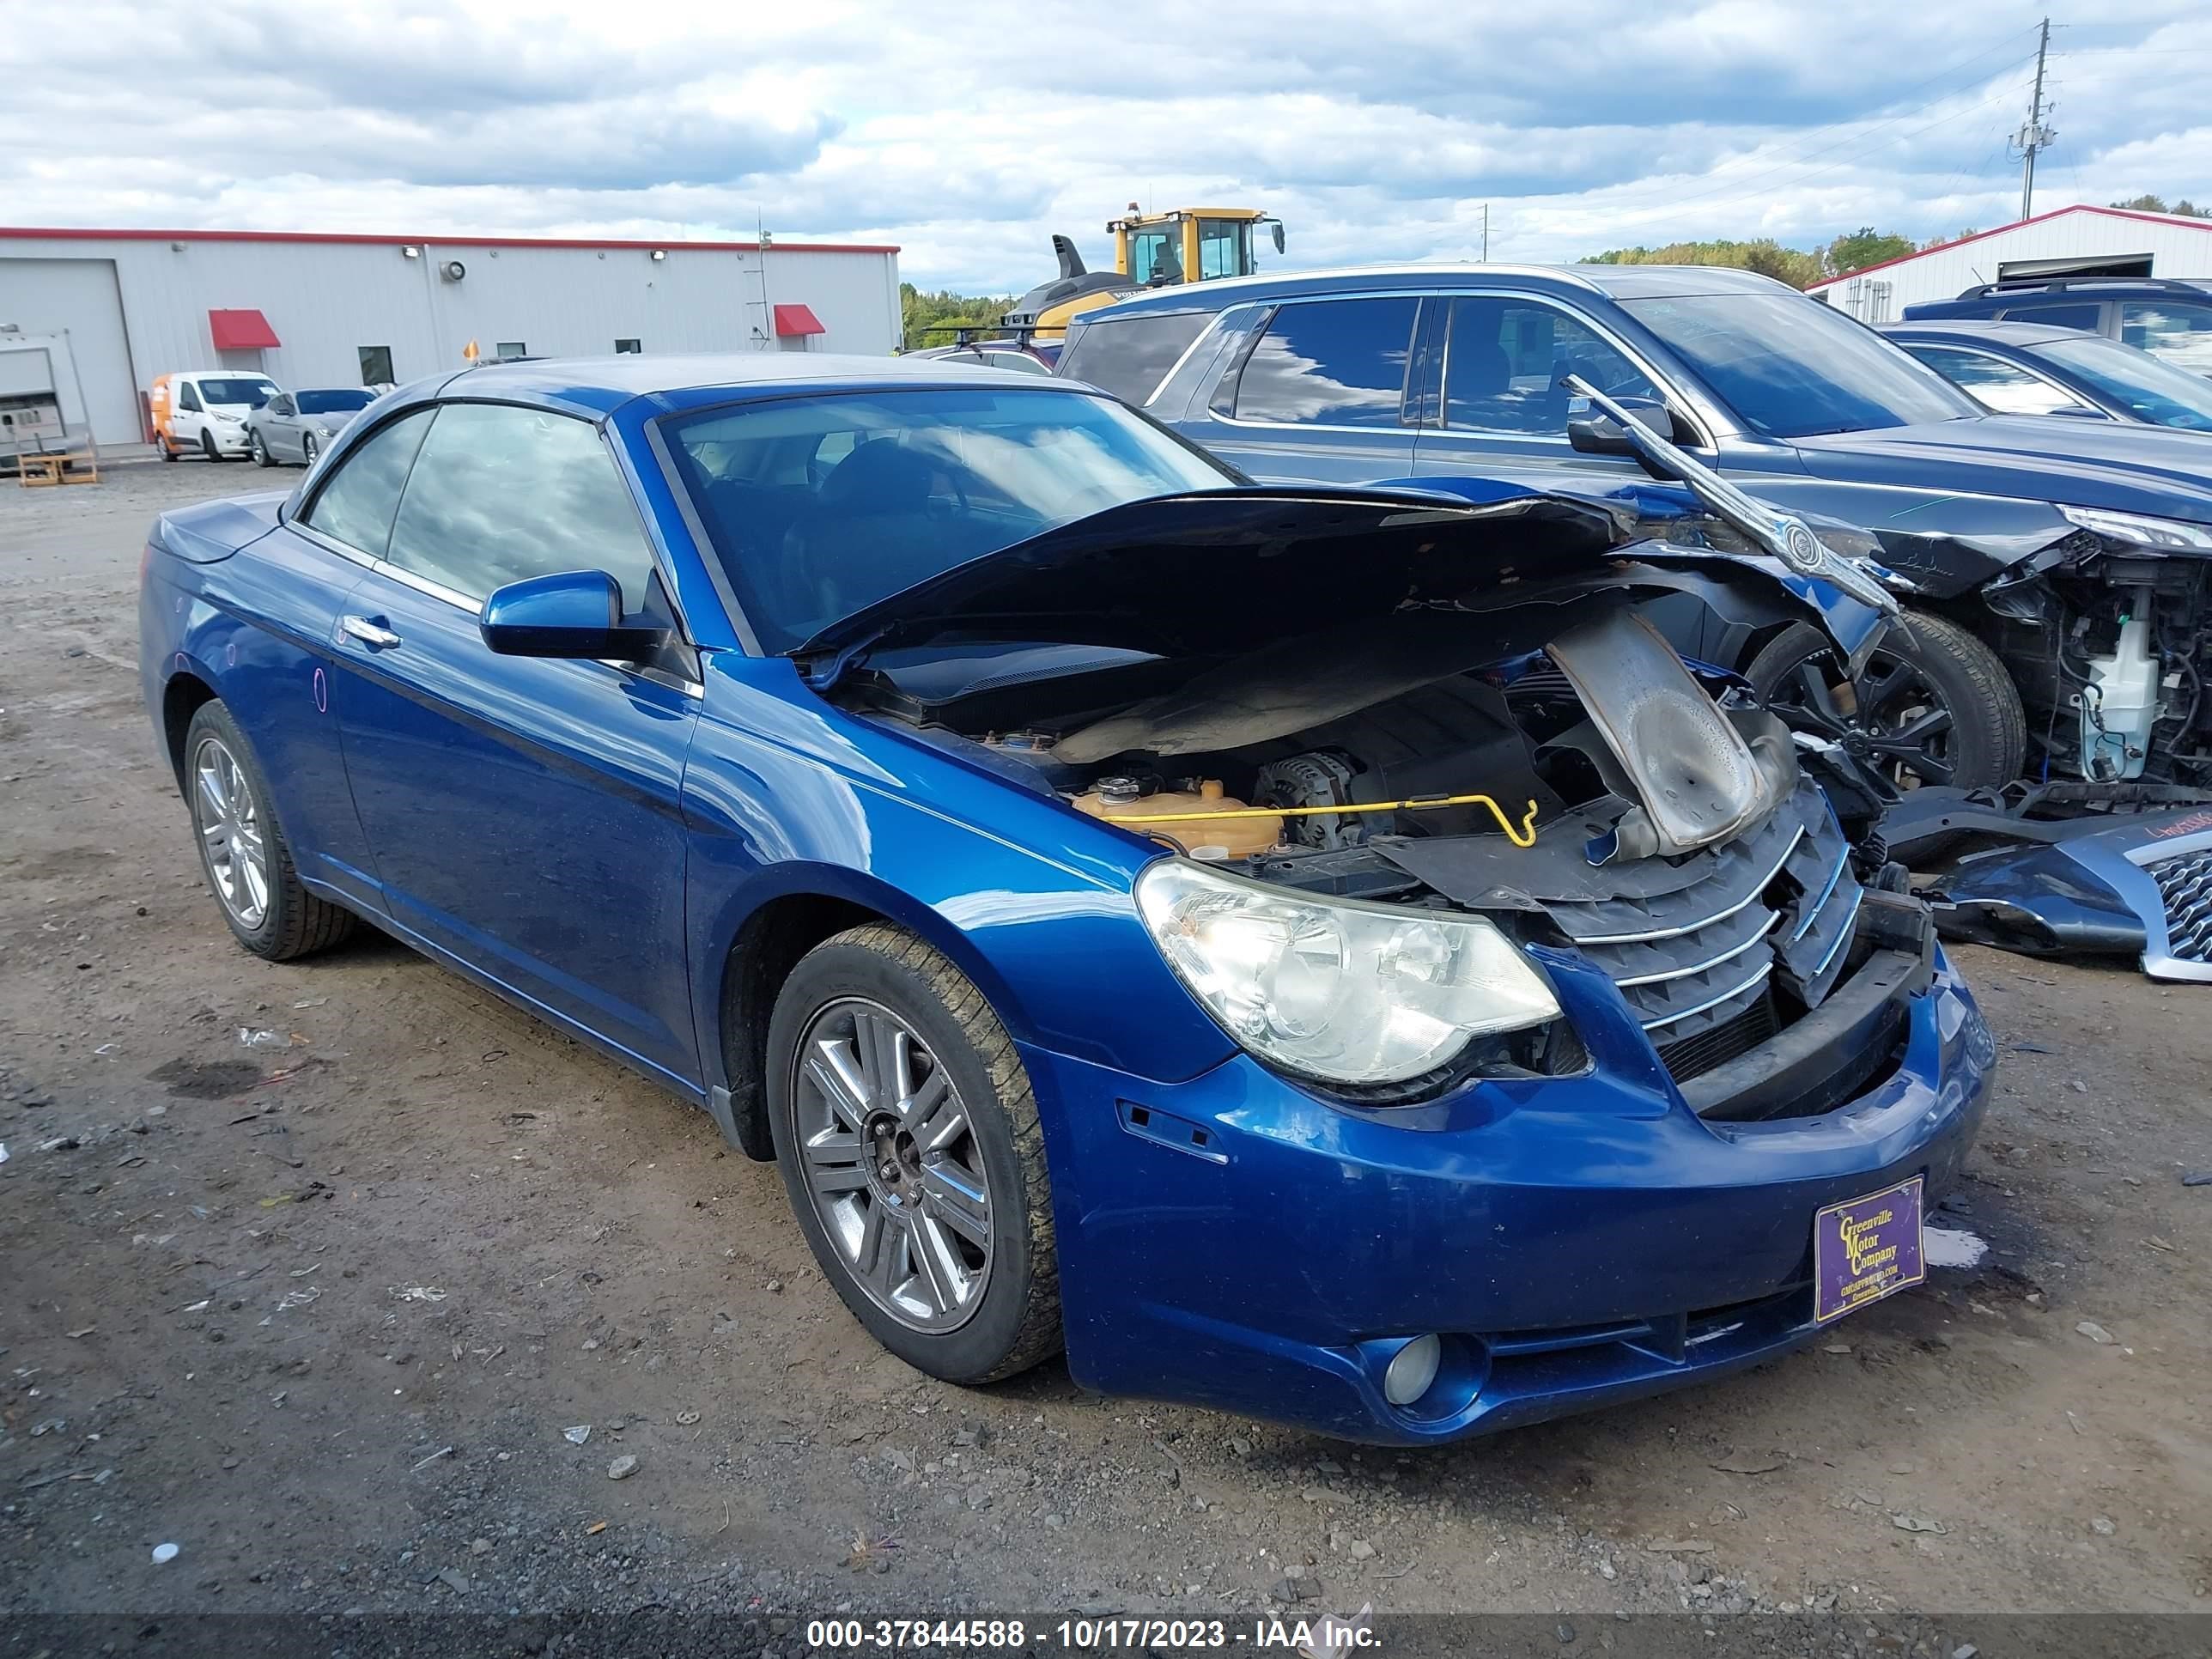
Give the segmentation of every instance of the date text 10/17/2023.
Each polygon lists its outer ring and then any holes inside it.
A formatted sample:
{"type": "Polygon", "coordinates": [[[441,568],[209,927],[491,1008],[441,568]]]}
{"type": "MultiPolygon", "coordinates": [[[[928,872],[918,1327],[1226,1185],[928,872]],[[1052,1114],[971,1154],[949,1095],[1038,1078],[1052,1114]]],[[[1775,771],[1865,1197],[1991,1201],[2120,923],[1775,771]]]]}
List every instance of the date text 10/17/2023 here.
{"type": "Polygon", "coordinates": [[[893,1651],[1020,1650],[1054,1642],[1061,1651],[1247,1649],[1284,1652],[1304,1659],[1340,1659],[1381,1647],[1369,1606],[1348,1620],[1328,1615],[1287,1619],[1278,1616],[1243,1622],[1218,1620],[1172,1620],[1117,1617],[1064,1619],[1036,1623],[1018,1619],[932,1620],[921,1618],[865,1620],[854,1618],[810,1620],[805,1630],[809,1648],[893,1651]]]}

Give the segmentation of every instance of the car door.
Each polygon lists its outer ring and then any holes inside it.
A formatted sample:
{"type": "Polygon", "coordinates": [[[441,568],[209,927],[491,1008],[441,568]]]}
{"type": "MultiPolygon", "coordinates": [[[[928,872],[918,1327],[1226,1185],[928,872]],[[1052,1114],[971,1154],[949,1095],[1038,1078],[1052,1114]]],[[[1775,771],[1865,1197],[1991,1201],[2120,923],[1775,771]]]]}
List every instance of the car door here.
{"type": "Polygon", "coordinates": [[[1237,360],[1229,364],[1205,404],[1177,422],[1178,429],[1261,483],[1319,483],[1353,485],[1407,477],[1415,469],[1415,429],[1407,416],[1406,398],[1421,301],[1412,295],[1293,300],[1279,305],[1237,360]]]}
{"type": "Polygon", "coordinates": [[[287,441],[287,419],[291,405],[289,394],[280,394],[270,398],[248,418],[249,431],[259,434],[264,450],[272,459],[283,460],[292,458],[287,441]]]}
{"type": "Polygon", "coordinates": [[[200,445],[205,425],[204,411],[197,383],[190,379],[175,382],[171,425],[174,447],[180,448],[196,447],[200,445]]]}
{"type": "Polygon", "coordinates": [[[1664,397],[1650,375],[1590,319],[1535,295],[1501,292],[1449,295],[1443,324],[1440,407],[1419,433],[1412,471],[1419,477],[1455,474],[1511,479],[1541,488],[1609,489],[1648,478],[1633,458],[1577,453],[1568,442],[1566,420],[1571,396],[1564,382],[1572,374],[1610,395],[1651,398],[1664,397]]]}
{"type": "Polygon", "coordinates": [[[386,547],[341,618],[343,659],[353,678],[343,702],[347,772],[391,915],[409,934],[685,1084],[698,1079],[684,922],[686,839],[679,790],[697,705],[696,670],[494,655],[477,627],[483,598],[508,582],[561,571],[605,569],[620,583],[625,614],[669,616],[646,528],[612,453],[593,423],[561,413],[508,404],[458,402],[440,406],[412,465],[386,547]]]}

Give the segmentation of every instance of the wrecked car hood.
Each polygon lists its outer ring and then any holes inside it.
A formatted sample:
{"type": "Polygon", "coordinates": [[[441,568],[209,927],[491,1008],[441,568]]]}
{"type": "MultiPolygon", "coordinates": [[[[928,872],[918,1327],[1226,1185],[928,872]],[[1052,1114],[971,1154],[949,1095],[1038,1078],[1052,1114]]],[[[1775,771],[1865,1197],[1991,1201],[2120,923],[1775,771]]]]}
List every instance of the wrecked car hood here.
{"type": "Polygon", "coordinates": [[[2212,437],[2179,430],[2057,416],[1990,416],[1887,429],[1802,437],[1790,441],[1809,474],[1820,479],[1923,489],[1948,495],[2013,496],[2212,523],[2212,437]]]}
{"type": "Polygon", "coordinates": [[[1772,562],[1640,538],[1636,502],[1526,491],[1470,501],[1463,491],[1378,491],[1255,487],[1164,496],[1124,504],[1049,530],[893,594],[823,629],[795,652],[820,682],[866,647],[953,629],[972,637],[1042,638],[1169,654],[1233,653],[1312,630],[1318,621],[1386,614],[1411,604],[1486,609],[1543,598],[1555,586],[1584,586],[1628,563],[1650,574],[1648,586],[1717,586],[1759,594],[1824,626],[1847,656],[1856,653],[1886,623],[1880,613],[1820,584],[1788,579],[1772,562]]]}

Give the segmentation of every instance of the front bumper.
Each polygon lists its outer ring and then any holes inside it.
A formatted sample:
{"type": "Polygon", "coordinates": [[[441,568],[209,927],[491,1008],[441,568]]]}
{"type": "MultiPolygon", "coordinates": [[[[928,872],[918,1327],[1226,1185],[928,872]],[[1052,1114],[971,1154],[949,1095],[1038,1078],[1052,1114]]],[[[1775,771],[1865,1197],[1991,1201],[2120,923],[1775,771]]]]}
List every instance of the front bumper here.
{"type": "Polygon", "coordinates": [[[1700,1118],[1663,1072],[1613,1064],[1603,1042],[1583,1076],[1485,1082],[1418,1112],[1364,1111],[1328,1103],[1240,1055],[1189,1081],[1164,1085],[1038,1048],[1023,1054],[1047,1113],[1069,1363],[1077,1381],[1097,1390],[1198,1403],[1379,1444],[1432,1444],[1636,1397],[1755,1364],[1812,1336],[1811,1237],[1815,1211],[1921,1174],[1930,1201],[1955,1179],[1988,1097],[1996,1046],[1965,985],[1938,952],[1928,988],[1907,997],[1896,1063],[1851,1099],[1819,1115],[1742,1123],[1700,1118]],[[1444,1364],[1431,1393],[1402,1410],[1383,1399],[1382,1370],[1404,1338],[1432,1331],[1443,1336],[1444,1364]]]}

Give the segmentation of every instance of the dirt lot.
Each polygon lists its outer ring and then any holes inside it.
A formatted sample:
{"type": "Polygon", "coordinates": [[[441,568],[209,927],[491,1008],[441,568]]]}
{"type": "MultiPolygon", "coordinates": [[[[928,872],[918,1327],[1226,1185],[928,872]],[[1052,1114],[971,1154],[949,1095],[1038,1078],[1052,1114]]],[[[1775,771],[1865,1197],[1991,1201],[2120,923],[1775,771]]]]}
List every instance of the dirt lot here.
{"type": "Polygon", "coordinates": [[[388,941],[283,968],[236,950],[202,884],[173,785],[155,757],[136,675],[135,583],[144,525],[161,505],[264,484],[244,466],[122,466],[96,489],[0,492],[0,1613],[656,1609],[784,1616],[879,1610],[1139,1611],[1241,1618],[1272,1607],[1540,1613],[1547,1644],[1598,1643],[1613,1612],[1753,1609],[1934,1616],[1918,1650],[1944,1652],[1976,1610],[2212,1610],[2212,1189],[2181,1184],[2212,1163],[2212,988],[2160,989],[2131,972],[1964,953],[2005,1054],[2000,1091],[1953,1218],[1990,1241],[1990,1258],[1848,1321],[1812,1349],[1726,1383],[1429,1455],[1364,1451],[1269,1425],[1079,1393],[1057,1367],[982,1393],[930,1382],[873,1347],[811,1267],[772,1171],[726,1152],[709,1120],[388,941]]]}

